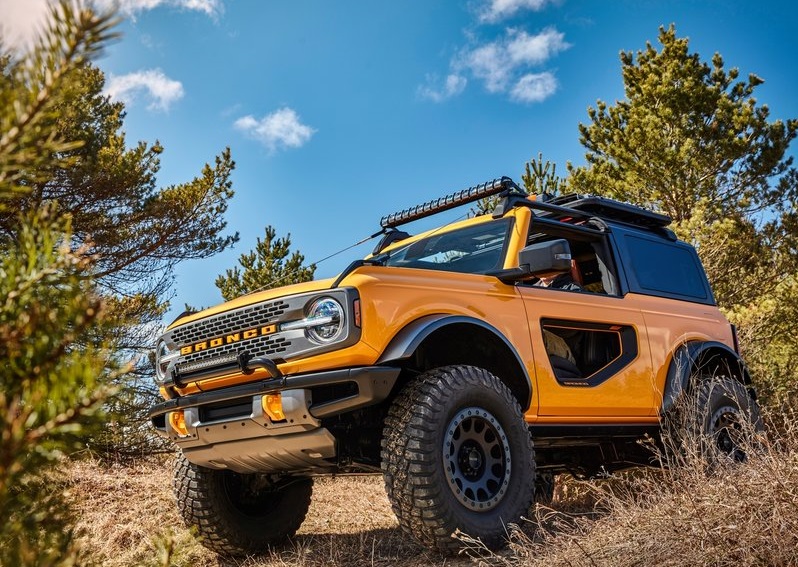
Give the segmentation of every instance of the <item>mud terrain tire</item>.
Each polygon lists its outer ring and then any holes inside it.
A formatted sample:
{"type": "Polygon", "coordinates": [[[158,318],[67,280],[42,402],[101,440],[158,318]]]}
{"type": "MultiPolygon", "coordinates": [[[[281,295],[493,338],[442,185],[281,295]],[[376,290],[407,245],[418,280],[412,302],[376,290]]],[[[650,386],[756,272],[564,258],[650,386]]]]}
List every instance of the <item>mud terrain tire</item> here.
{"type": "Polygon", "coordinates": [[[757,433],[763,429],[759,406],[746,389],[739,381],[726,377],[715,377],[703,380],[698,386],[695,395],[698,421],[693,424],[693,432],[701,435],[703,456],[711,464],[717,464],[721,462],[744,462],[747,458],[747,453],[755,446],[757,433]]]}
{"type": "Polygon", "coordinates": [[[663,424],[663,440],[665,444],[665,451],[669,464],[679,466],[694,457],[701,458],[709,468],[725,464],[745,462],[749,452],[757,447],[759,433],[763,431],[763,424],[758,404],[741,382],[726,376],[705,376],[697,375],[695,388],[680,400],[663,424]]]}
{"type": "Polygon", "coordinates": [[[428,371],[406,385],[394,401],[385,423],[382,446],[382,465],[387,494],[401,527],[423,545],[447,553],[456,551],[462,543],[451,535],[457,530],[481,541],[490,548],[498,547],[507,539],[509,523],[519,521],[529,510],[533,502],[535,473],[534,451],[530,435],[519,405],[508,388],[495,376],[482,369],[469,366],[447,366],[428,371]]]}
{"type": "Polygon", "coordinates": [[[204,546],[224,556],[240,556],[260,553],[294,535],[304,519],[310,504],[312,489],[312,478],[297,478],[283,482],[277,487],[269,486],[262,475],[246,475],[227,470],[210,469],[190,463],[181,452],[176,459],[173,489],[181,516],[189,528],[195,528],[204,546]]]}

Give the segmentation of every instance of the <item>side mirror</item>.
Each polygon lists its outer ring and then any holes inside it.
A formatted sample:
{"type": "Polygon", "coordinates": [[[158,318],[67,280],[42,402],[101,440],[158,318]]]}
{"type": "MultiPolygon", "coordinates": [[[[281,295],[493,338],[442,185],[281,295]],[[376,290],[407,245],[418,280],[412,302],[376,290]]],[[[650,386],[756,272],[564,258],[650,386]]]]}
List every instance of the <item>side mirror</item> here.
{"type": "Polygon", "coordinates": [[[564,239],[555,240],[537,243],[528,246],[522,249],[519,253],[519,268],[528,275],[542,275],[559,272],[568,272],[571,268],[571,261],[572,257],[568,241],[564,239]]]}
{"type": "Polygon", "coordinates": [[[568,241],[565,238],[532,244],[519,251],[519,267],[491,273],[505,283],[510,284],[534,276],[540,276],[560,272],[568,272],[571,268],[571,253],[568,241]]]}

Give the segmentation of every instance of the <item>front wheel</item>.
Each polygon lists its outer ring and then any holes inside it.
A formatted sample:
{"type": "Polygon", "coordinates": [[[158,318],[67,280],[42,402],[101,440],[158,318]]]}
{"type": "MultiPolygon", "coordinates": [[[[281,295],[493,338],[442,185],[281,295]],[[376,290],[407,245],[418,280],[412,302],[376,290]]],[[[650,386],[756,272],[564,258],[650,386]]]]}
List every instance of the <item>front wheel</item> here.
{"type": "Polygon", "coordinates": [[[383,438],[382,459],[386,491],[402,528],[424,545],[444,552],[456,550],[460,542],[451,536],[457,530],[481,541],[489,547],[498,547],[507,536],[507,523],[519,521],[532,505],[534,492],[535,464],[532,442],[519,405],[509,390],[497,377],[482,369],[468,366],[448,366],[429,371],[408,384],[393,403],[386,420],[383,438]]]}
{"type": "Polygon", "coordinates": [[[271,481],[267,475],[253,474],[241,474],[227,470],[214,470],[190,463],[181,452],[176,459],[174,481],[174,491],[180,513],[188,527],[196,529],[203,545],[220,554],[227,556],[238,556],[260,553],[294,535],[304,519],[309,507],[312,493],[312,479],[302,477],[284,480],[277,484],[271,481]]]}

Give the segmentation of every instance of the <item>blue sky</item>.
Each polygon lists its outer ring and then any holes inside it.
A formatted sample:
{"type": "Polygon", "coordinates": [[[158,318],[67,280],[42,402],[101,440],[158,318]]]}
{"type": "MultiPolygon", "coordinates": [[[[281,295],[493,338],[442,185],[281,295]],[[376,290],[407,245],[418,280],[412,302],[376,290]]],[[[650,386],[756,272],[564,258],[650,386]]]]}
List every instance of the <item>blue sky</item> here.
{"type": "MultiPolygon", "coordinates": [[[[127,101],[127,142],[160,140],[165,147],[159,181],[162,186],[188,180],[227,145],[238,165],[233,177],[236,194],[227,214],[230,229],[242,237],[235,249],[206,260],[186,263],[178,270],[173,312],[186,303],[211,306],[221,299],[212,281],[253,246],[269,223],[282,235],[291,232],[293,245],[315,262],[375,232],[383,215],[504,174],[519,180],[525,162],[540,152],[564,174],[566,161],[584,163],[577,127],[597,99],[612,102],[623,97],[618,52],[643,49],[647,40],[656,44],[658,26],[675,23],[678,35],[690,37],[690,48],[708,62],[715,51],[745,76],[754,72],[766,81],[757,91],[758,102],[769,105],[772,118],[798,118],[796,63],[798,56],[798,2],[689,1],[469,0],[459,1],[410,0],[389,2],[310,0],[122,0],[123,37],[97,63],[107,73],[109,94],[127,101]]],[[[22,43],[46,0],[0,0],[0,22],[11,42],[22,43]]],[[[333,276],[350,261],[371,251],[372,241],[318,265],[317,277],[333,276]]],[[[460,217],[462,208],[413,227],[413,231],[460,217]]]]}

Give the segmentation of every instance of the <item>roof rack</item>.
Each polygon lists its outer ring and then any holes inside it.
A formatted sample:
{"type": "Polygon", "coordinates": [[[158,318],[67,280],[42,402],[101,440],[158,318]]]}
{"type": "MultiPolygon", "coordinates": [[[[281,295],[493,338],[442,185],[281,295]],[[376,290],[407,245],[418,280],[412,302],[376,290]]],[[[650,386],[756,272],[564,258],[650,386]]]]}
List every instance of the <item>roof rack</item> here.
{"type": "Polygon", "coordinates": [[[607,220],[611,220],[648,228],[665,228],[671,223],[671,218],[666,215],[654,212],[637,206],[607,198],[582,194],[572,193],[556,197],[545,203],[555,205],[559,208],[570,209],[589,214],[607,220]]]}
{"type": "Polygon", "coordinates": [[[465,204],[498,194],[508,196],[515,193],[526,196],[511,178],[505,176],[497,179],[480,184],[416,206],[382,217],[380,224],[383,229],[389,229],[465,204]]]}
{"type": "MultiPolygon", "coordinates": [[[[498,195],[502,198],[493,213],[494,218],[502,216],[510,209],[521,206],[543,212],[542,216],[560,221],[568,219],[586,219],[594,217],[652,229],[663,229],[671,223],[670,217],[637,206],[607,198],[589,195],[573,193],[546,199],[545,195],[537,195],[533,201],[511,178],[504,176],[392,214],[382,217],[380,223],[383,231],[389,231],[398,226],[494,195],[498,195]]],[[[380,244],[383,248],[388,244],[380,244]]]]}

